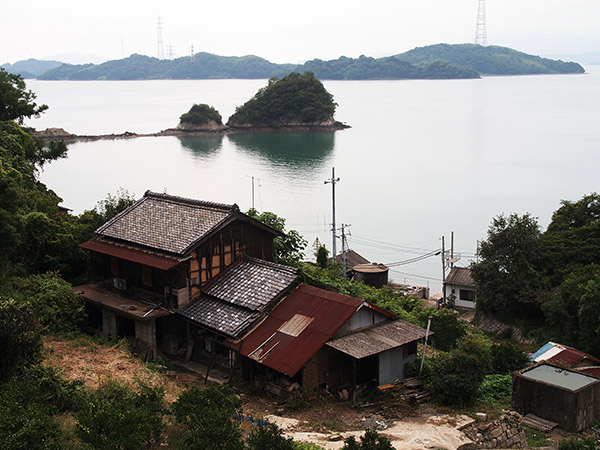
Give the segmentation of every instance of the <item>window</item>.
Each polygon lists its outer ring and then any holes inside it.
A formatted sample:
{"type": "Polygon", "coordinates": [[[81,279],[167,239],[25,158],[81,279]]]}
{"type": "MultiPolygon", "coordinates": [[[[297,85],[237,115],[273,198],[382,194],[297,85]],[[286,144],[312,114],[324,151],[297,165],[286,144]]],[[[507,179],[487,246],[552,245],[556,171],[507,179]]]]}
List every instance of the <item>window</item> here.
{"type": "Polygon", "coordinates": [[[460,289],[459,298],[460,300],[471,301],[471,302],[475,301],[475,291],[470,290],[460,289]]]}

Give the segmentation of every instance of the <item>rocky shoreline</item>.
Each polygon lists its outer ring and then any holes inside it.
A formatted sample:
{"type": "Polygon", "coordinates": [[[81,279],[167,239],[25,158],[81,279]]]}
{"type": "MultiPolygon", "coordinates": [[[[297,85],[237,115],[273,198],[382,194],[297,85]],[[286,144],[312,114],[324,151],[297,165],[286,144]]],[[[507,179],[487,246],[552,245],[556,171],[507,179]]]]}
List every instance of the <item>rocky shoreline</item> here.
{"type": "Polygon", "coordinates": [[[183,136],[210,136],[232,134],[253,133],[288,132],[307,131],[316,132],[341,130],[352,127],[343,123],[335,121],[331,124],[323,125],[299,125],[275,127],[256,127],[252,126],[236,127],[223,126],[222,128],[214,129],[215,128],[207,129],[203,128],[193,129],[171,128],[155,133],[136,133],[127,131],[120,134],[92,135],[78,135],[70,133],[61,128],[48,128],[45,130],[34,130],[30,132],[33,137],[48,141],[63,141],[66,143],[83,142],[103,140],[112,140],[129,139],[142,137],[183,136]]]}

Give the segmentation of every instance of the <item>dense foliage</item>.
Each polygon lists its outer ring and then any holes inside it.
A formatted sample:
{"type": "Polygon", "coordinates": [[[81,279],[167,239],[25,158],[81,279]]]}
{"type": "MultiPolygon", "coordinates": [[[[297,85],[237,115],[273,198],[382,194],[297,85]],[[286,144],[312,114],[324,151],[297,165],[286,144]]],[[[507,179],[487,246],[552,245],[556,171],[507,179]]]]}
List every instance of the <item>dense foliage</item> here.
{"type": "Polygon", "coordinates": [[[194,104],[187,113],[180,116],[180,123],[185,124],[201,125],[212,121],[217,123],[218,125],[222,125],[222,118],[218,111],[213,107],[206,104],[194,104]]]}
{"type": "Polygon", "coordinates": [[[0,67],[0,121],[8,121],[13,120],[22,124],[25,118],[36,117],[49,107],[46,105],[37,105],[34,101],[36,96],[33,92],[27,91],[24,80],[19,76],[8,72],[4,69],[0,67]]]}
{"type": "Polygon", "coordinates": [[[182,393],[178,399],[173,405],[173,411],[177,420],[187,426],[187,433],[183,442],[185,448],[191,450],[201,450],[210,448],[216,450],[239,450],[243,448],[242,441],[242,435],[239,423],[233,420],[234,414],[238,413],[241,408],[242,403],[240,398],[232,394],[231,390],[226,386],[210,386],[204,389],[192,387],[182,393]]]}
{"type": "Polygon", "coordinates": [[[285,231],[285,219],[278,216],[274,213],[266,211],[260,214],[256,209],[251,208],[246,214],[251,217],[260,221],[280,232],[285,233],[284,237],[276,237],[274,240],[274,262],[286,265],[298,265],[304,257],[304,250],[307,244],[306,240],[295,230],[285,231]]]}
{"type": "Polygon", "coordinates": [[[274,77],[269,80],[268,85],[257,92],[254,97],[243,105],[236,108],[236,112],[229,118],[227,125],[234,127],[248,126],[265,127],[276,127],[294,125],[318,125],[324,123],[332,122],[336,107],[333,97],[325,88],[321,82],[317,80],[312,72],[291,73],[280,79],[274,77]]]}
{"type": "Polygon", "coordinates": [[[515,75],[538,74],[573,73],[583,73],[585,69],[576,63],[547,59],[517,51],[509,48],[497,46],[483,46],[472,44],[439,44],[423,47],[419,47],[394,57],[403,61],[417,65],[427,64],[436,61],[442,61],[462,67],[467,67],[479,73],[489,75],[515,75]]]}
{"type": "Polygon", "coordinates": [[[139,393],[127,386],[110,381],[103,385],[96,391],[87,392],[82,406],[76,416],[77,420],[77,432],[82,440],[99,450],[139,450],[151,442],[159,440],[164,426],[162,418],[162,411],[163,393],[161,389],[141,385],[139,393]]]}
{"type": "Polygon", "coordinates": [[[345,440],[342,450],[393,450],[393,447],[389,439],[384,436],[381,436],[376,430],[370,429],[365,431],[364,435],[360,437],[360,443],[354,437],[350,437],[345,440]]]}
{"type": "Polygon", "coordinates": [[[314,72],[319,79],[350,79],[354,80],[377,79],[426,79],[477,78],[481,74],[498,74],[505,75],[555,73],[583,73],[583,68],[578,64],[546,59],[498,46],[480,46],[469,44],[452,45],[440,44],[414,49],[408,52],[390,57],[374,58],[362,55],[358,58],[341,57],[334,60],[325,61],[316,59],[300,64],[275,64],[257,56],[227,57],[200,52],[191,57],[183,57],[172,60],[160,60],[156,58],[135,54],[125,59],[109,61],[98,65],[89,64],[79,65],[65,64],[51,69],[38,76],[42,79],[98,80],[167,79],[266,79],[283,76],[291,72],[314,72]]]}
{"type": "Polygon", "coordinates": [[[488,231],[488,237],[480,246],[480,261],[472,265],[472,274],[478,286],[477,307],[507,322],[517,323],[542,340],[555,340],[600,357],[600,268],[597,264],[600,257],[600,195],[592,193],[577,201],[563,201],[560,208],[555,212],[545,232],[541,231],[536,219],[527,214],[521,216],[515,215],[495,217],[488,231]]]}

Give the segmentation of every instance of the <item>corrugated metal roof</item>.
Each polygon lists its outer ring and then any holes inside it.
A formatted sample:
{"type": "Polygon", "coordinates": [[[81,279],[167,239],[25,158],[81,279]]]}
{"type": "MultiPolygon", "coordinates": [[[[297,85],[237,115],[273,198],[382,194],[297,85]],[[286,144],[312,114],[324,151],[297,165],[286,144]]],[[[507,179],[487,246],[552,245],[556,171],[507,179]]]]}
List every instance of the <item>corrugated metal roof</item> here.
{"type": "Polygon", "coordinates": [[[539,365],[535,367],[521,372],[521,376],[532,380],[539,381],[571,391],[575,391],[595,383],[600,383],[597,378],[589,376],[576,372],[549,365],[539,365]]]}
{"type": "Polygon", "coordinates": [[[234,304],[246,307],[253,310],[262,308],[289,288],[299,275],[297,269],[245,256],[241,261],[230,268],[206,288],[205,293],[212,296],[234,304]]]}
{"type": "Polygon", "coordinates": [[[563,365],[572,366],[584,360],[588,360],[593,363],[600,364],[600,360],[588,354],[574,348],[557,343],[549,342],[543,346],[530,357],[531,360],[537,362],[546,361],[550,361],[565,364],[563,365]]]}
{"type": "Polygon", "coordinates": [[[82,248],[133,262],[142,264],[164,270],[168,270],[176,266],[181,262],[177,259],[151,253],[138,249],[136,249],[99,240],[93,239],[78,245],[82,248]]]}
{"type": "Polygon", "coordinates": [[[328,342],[327,345],[337,350],[354,357],[360,359],[424,338],[426,334],[426,330],[418,326],[399,319],[391,322],[384,322],[369,328],[360,330],[341,337],[328,342]]]}
{"type": "Polygon", "coordinates": [[[471,275],[471,272],[469,268],[457,267],[453,267],[450,272],[446,278],[446,283],[451,284],[467,286],[474,286],[476,285],[471,275]]]}
{"type": "Polygon", "coordinates": [[[232,215],[238,209],[233,205],[227,205],[200,201],[162,194],[153,193],[148,191],[144,197],[103,225],[95,231],[98,235],[121,240],[177,254],[183,254],[188,248],[205,235],[212,229],[232,215]]]}
{"type": "Polygon", "coordinates": [[[271,368],[289,376],[294,376],[316,353],[327,341],[332,338],[363,304],[363,300],[305,285],[301,285],[289,296],[282,301],[270,314],[268,318],[244,339],[241,350],[241,354],[252,358],[271,368]],[[279,331],[281,327],[298,314],[313,319],[296,337],[279,331]]]}

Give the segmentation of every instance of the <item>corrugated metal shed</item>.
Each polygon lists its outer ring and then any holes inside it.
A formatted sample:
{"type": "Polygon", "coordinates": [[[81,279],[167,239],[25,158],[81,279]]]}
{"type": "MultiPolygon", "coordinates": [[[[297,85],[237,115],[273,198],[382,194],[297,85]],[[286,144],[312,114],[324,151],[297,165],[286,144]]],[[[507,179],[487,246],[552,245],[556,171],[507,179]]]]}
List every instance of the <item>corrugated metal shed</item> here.
{"type": "Polygon", "coordinates": [[[453,267],[450,272],[446,278],[446,284],[451,284],[476,287],[476,285],[471,275],[471,272],[469,268],[457,267],[453,267]]]}
{"type": "Polygon", "coordinates": [[[305,285],[301,285],[289,296],[282,301],[270,314],[266,320],[244,339],[240,353],[257,361],[268,367],[289,376],[294,376],[317,352],[328,340],[332,338],[363,304],[363,300],[305,285]],[[303,321],[304,326],[296,336],[281,331],[282,327],[286,331],[285,325],[294,320],[299,324],[298,315],[313,319],[303,321]]]}
{"type": "Polygon", "coordinates": [[[363,330],[356,331],[328,342],[328,346],[356,358],[361,359],[388,350],[399,347],[407,343],[425,338],[426,330],[418,326],[399,319],[391,322],[385,322],[363,330]]]}
{"type": "Polygon", "coordinates": [[[145,251],[111,243],[95,239],[80,244],[80,247],[100,253],[119,258],[129,261],[142,264],[164,270],[168,270],[179,264],[180,260],[175,258],[159,255],[145,251]]]}

